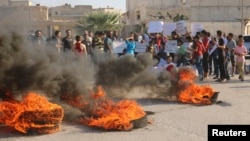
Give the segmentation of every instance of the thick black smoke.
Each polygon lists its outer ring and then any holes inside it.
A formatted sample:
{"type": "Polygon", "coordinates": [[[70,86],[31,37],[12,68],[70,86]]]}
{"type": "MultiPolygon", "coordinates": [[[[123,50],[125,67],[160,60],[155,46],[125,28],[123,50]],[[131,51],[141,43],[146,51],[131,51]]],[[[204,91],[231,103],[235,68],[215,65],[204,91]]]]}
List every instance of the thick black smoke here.
{"type": "Polygon", "coordinates": [[[82,58],[72,53],[66,53],[58,54],[54,48],[44,47],[46,48],[40,48],[35,46],[31,46],[23,37],[14,32],[10,32],[0,35],[0,88],[2,91],[7,90],[11,91],[16,95],[22,94],[28,91],[38,91],[43,93],[47,95],[47,96],[58,97],[63,94],[71,94],[73,95],[84,94],[88,92],[87,89],[93,80],[93,76],[94,72],[90,64],[82,58]]]}
{"type": "MultiPolygon", "coordinates": [[[[93,65],[90,60],[87,60],[76,55],[71,52],[59,54],[54,48],[49,47],[41,48],[33,46],[17,33],[8,31],[9,32],[0,32],[0,98],[4,98],[6,90],[10,91],[17,97],[30,91],[36,91],[47,96],[56,102],[64,95],[71,96],[85,95],[83,97],[89,97],[90,91],[98,85],[102,86],[106,92],[108,96],[123,97],[139,96],[148,97],[154,96],[161,97],[176,96],[177,92],[177,88],[178,78],[173,79],[170,73],[164,70],[161,74],[155,72],[153,65],[155,62],[150,58],[148,54],[139,54],[135,57],[129,55],[125,55],[120,57],[110,57],[104,56],[98,64],[93,65]]],[[[71,115],[69,118],[79,115],[79,111],[75,111],[65,104],[60,104],[66,109],[65,114],[71,115]]]]}
{"type": "Polygon", "coordinates": [[[145,54],[139,54],[135,57],[128,55],[122,56],[119,58],[115,58],[104,61],[100,63],[95,77],[96,79],[96,84],[104,87],[107,92],[110,96],[128,96],[129,94],[134,95],[140,95],[149,96],[153,95],[163,97],[170,96],[175,94],[175,87],[174,83],[171,79],[170,73],[165,71],[159,74],[154,70],[153,65],[155,63],[149,56],[146,52],[145,54]]]}

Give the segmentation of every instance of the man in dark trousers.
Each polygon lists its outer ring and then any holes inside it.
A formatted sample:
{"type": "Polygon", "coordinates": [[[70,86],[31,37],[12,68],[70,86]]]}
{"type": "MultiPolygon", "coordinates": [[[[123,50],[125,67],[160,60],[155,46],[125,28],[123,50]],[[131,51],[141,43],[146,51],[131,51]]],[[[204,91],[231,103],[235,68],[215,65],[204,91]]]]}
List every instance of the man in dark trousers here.
{"type": "Polygon", "coordinates": [[[218,63],[220,75],[220,78],[216,81],[219,82],[226,82],[226,77],[225,62],[225,42],[223,38],[222,37],[222,32],[221,30],[217,30],[217,34],[218,42],[217,46],[218,56],[218,63]]]}

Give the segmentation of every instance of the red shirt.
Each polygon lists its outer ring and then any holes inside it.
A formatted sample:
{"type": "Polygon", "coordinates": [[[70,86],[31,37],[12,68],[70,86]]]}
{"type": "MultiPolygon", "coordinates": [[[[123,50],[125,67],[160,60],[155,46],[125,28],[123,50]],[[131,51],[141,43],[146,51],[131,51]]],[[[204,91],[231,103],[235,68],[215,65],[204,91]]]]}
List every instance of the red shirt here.
{"type": "Polygon", "coordinates": [[[82,43],[80,42],[76,42],[75,45],[74,49],[76,52],[81,54],[85,52],[85,50],[82,43]]]}
{"type": "Polygon", "coordinates": [[[206,52],[208,52],[209,46],[209,41],[208,37],[204,37],[202,41],[206,52]]]}
{"type": "Polygon", "coordinates": [[[158,48],[161,48],[162,44],[162,37],[160,36],[156,38],[156,43],[158,48]]]}
{"type": "Polygon", "coordinates": [[[202,49],[203,51],[203,46],[204,46],[202,42],[198,41],[195,43],[198,49],[198,50],[193,53],[194,55],[194,57],[201,56],[203,55],[202,49]]]}

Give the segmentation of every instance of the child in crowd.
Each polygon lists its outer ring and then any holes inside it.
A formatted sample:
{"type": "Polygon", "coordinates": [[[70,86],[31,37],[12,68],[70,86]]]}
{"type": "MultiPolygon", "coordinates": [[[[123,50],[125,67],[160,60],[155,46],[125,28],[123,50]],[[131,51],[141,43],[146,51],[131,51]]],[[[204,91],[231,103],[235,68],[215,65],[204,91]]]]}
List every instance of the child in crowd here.
{"type": "Polygon", "coordinates": [[[83,55],[87,56],[86,46],[81,42],[81,36],[80,35],[76,35],[75,39],[76,41],[74,44],[74,46],[73,51],[77,54],[83,55]]]}
{"type": "Polygon", "coordinates": [[[153,60],[155,58],[156,54],[156,50],[154,44],[154,42],[152,41],[150,41],[148,46],[147,47],[146,52],[150,53],[150,56],[153,60]]]}
{"type": "Polygon", "coordinates": [[[176,65],[173,61],[172,57],[171,56],[167,56],[167,60],[166,71],[169,72],[171,77],[170,76],[171,80],[176,81],[177,79],[177,69],[176,65]]]}
{"type": "Polygon", "coordinates": [[[171,56],[167,56],[167,63],[166,70],[170,72],[174,70],[176,66],[176,65],[173,61],[172,57],[171,56]]]}

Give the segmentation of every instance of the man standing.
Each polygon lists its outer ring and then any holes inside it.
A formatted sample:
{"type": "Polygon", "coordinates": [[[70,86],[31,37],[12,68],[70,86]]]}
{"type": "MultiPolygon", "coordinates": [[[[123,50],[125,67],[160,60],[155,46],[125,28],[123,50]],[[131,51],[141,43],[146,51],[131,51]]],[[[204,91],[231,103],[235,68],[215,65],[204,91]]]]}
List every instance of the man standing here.
{"type": "Polygon", "coordinates": [[[220,75],[220,79],[216,80],[219,82],[224,82],[226,81],[226,77],[225,62],[225,42],[223,38],[222,37],[222,32],[221,30],[217,30],[217,34],[218,42],[217,46],[218,52],[218,63],[220,75]]]}
{"type": "Polygon", "coordinates": [[[135,50],[136,44],[134,40],[134,38],[135,37],[131,36],[125,39],[127,40],[125,41],[127,45],[126,50],[126,54],[129,54],[134,56],[135,54],[135,50]]]}
{"type": "Polygon", "coordinates": [[[71,31],[70,30],[66,30],[66,36],[62,38],[63,46],[63,48],[64,52],[71,51],[73,46],[73,39],[71,35],[72,35],[71,31]]]}
{"type": "Polygon", "coordinates": [[[204,49],[203,56],[202,64],[204,73],[204,78],[207,78],[208,76],[209,62],[208,64],[209,56],[208,52],[209,46],[209,39],[207,35],[207,31],[206,30],[202,30],[201,33],[202,41],[204,49]]]}
{"type": "Polygon", "coordinates": [[[106,36],[104,40],[104,52],[106,53],[113,54],[113,46],[112,35],[112,31],[107,31],[106,34],[106,36]]]}
{"type": "Polygon", "coordinates": [[[47,45],[50,47],[52,47],[56,49],[58,53],[61,53],[61,48],[63,47],[62,44],[61,31],[57,30],[56,30],[54,34],[54,36],[51,36],[53,37],[47,39],[47,45]]]}
{"type": "Polygon", "coordinates": [[[227,37],[227,41],[228,39],[226,46],[227,49],[228,47],[230,55],[231,67],[232,65],[231,72],[231,76],[234,77],[236,66],[235,59],[234,50],[236,46],[236,41],[232,38],[234,37],[233,33],[229,33],[227,37]]]}
{"type": "Polygon", "coordinates": [[[36,31],[34,36],[31,40],[33,46],[44,47],[46,43],[45,40],[45,39],[42,35],[42,31],[40,30],[38,30],[36,31]]]}
{"type": "Polygon", "coordinates": [[[204,47],[203,43],[200,41],[200,37],[201,36],[197,35],[194,37],[193,46],[193,60],[195,63],[197,70],[198,70],[199,78],[200,81],[203,81],[204,77],[204,73],[202,64],[203,56],[203,52],[202,50],[204,49],[203,45],[204,47]]]}
{"type": "Polygon", "coordinates": [[[86,46],[87,54],[90,55],[91,55],[92,49],[91,51],[92,46],[92,42],[91,39],[88,34],[88,31],[84,31],[83,36],[83,38],[82,43],[86,46]]]}
{"type": "Polygon", "coordinates": [[[236,55],[236,61],[237,69],[239,73],[239,79],[241,79],[241,81],[244,81],[244,71],[245,57],[247,53],[247,50],[245,46],[244,45],[244,41],[241,37],[241,39],[239,39],[238,44],[234,50],[234,54],[236,55]]]}
{"type": "Polygon", "coordinates": [[[100,31],[97,31],[96,30],[95,35],[92,39],[92,46],[91,50],[92,50],[91,58],[94,64],[98,64],[101,60],[101,56],[103,55],[104,47],[103,37],[104,39],[104,33],[100,31]]]}

